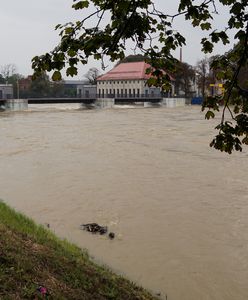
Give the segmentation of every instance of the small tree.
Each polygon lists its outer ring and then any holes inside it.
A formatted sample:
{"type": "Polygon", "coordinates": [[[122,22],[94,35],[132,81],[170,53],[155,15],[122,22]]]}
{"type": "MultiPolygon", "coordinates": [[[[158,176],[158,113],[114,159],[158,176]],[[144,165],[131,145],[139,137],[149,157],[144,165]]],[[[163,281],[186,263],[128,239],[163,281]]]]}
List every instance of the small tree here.
{"type": "Polygon", "coordinates": [[[196,69],[196,79],[198,87],[201,92],[201,96],[205,97],[207,94],[208,88],[211,80],[210,79],[210,65],[208,57],[203,59],[197,62],[196,69]]]}
{"type": "Polygon", "coordinates": [[[50,95],[48,96],[55,97],[64,97],[65,95],[65,85],[63,80],[56,82],[54,82],[50,83],[50,95]]]}
{"type": "Polygon", "coordinates": [[[29,96],[32,97],[46,97],[50,95],[51,91],[51,83],[49,79],[49,76],[45,73],[44,73],[38,77],[35,78],[31,83],[29,92],[29,96]]]}
{"type": "Polygon", "coordinates": [[[5,80],[3,76],[2,75],[1,73],[0,75],[0,84],[4,84],[5,82],[5,80]]]}
{"type": "Polygon", "coordinates": [[[17,69],[15,65],[13,64],[7,64],[5,65],[0,68],[1,72],[2,75],[5,80],[6,84],[7,83],[9,82],[9,78],[14,74],[16,73],[16,69],[17,69]]]}
{"type": "Polygon", "coordinates": [[[194,92],[195,75],[195,71],[194,67],[186,63],[182,62],[178,62],[178,67],[177,65],[176,71],[173,75],[175,78],[175,92],[178,96],[180,93],[180,91],[183,91],[185,97],[191,97],[194,92]]]}
{"type": "Polygon", "coordinates": [[[89,80],[90,84],[95,85],[97,82],[97,78],[98,78],[100,73],[98,69],[96,68],[90,68],[89,70],[84,76],[89,80]]]}
{"type": "Polygon", "coordinates": [[[12,74],[12,75],[8,77],[8,83],[13,85],[13,94],[14,98],[19,98],[19,80],[23,78],[24,78],[24,76],[20,74],[16,73],[12,74]]]}

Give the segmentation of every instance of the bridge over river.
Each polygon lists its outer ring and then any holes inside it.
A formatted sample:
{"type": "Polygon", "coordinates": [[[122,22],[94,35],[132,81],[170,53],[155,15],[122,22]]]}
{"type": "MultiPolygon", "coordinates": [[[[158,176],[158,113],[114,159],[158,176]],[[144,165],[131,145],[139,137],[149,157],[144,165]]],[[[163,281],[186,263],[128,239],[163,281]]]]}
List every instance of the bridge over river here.
{"type": "Polygon", "coordinates": [[[117,104],[120,103],[125,103],[146,102],[150,102],[155,103],[160,102],[163,100],[162,96],[147,96],[143,95],[140,97],[108,97],[100,98],[96,97],[78,98],[29,98],[28,101],[29,104],[48,104],[65,103],[63,104],[69,103],[67,104],[75,103],[90,104],[94,103],[99,100],[102,101],[100,100],[107,101],[105,100],[115,101],[113,102],[117,104]]]}
{"type": "MultiPolygon", "coordinates": [[[[155,103],[159,102],[163,100],[163,96],[147,96],[143,95],[140,97],[114,97],[110,98],[108,97],[102,98],[94,97],[80,98],[76,97],[68,98],[61,98],[53,97],[55,98],[50,97],[46,98],[29,98],[24,100],[27,100],[28,104],[54,104],[65,103],[63,104],[69,103],[67,104],[76,103],[89,104],[94,103],[98,100],[105,99],[111,99],[116,103],[123,103],[144,102],[151,102],[155,103]]],[[[10,101],[17,100],[21,100],[19,99],[1,99],[0,102],[1,105],[4,105],[10,101]]]]}
{"type": "Polygon", "coordinates": [[[76,97],[74,98],[39,98],[17,99],[0,99],[0,106],[2,109],[13,110],[20,110],[27,109],[29,104],[68,104],[72,104],[76,103],[88,105],[97,105],[100,107],[111,107],[117,104],[124,104],[143,103],[147,102],[154,103],[160,103],[164,100],[162,96],[156,96],[152,95],[150,96],[142,95],[138,97],[123,97],[121,96],[113,98],[106,98],[108,97],[102,98],[95,97],[81,98],[76,97]]]}
{"type": "Polygon", "coordinates": [[[74,97],[70,98],[40,98],[18,99],[0,99],[0,109],[3,110],[18,111],[23,110],[27,110],[29,104],[35,105],[50,104],[77,104],[92,105],[98,108],[111,108],[115,105],[127,104],[138,104],[147,103],[163,105],[169,107],[181,106],[185,106],[185,104],[193,104],[191,98],[177,98],[173,97],[165,98],[161,96],[149,95],[141,95],[138,97],[123,97],[121,96],[113,98],[109,97],[99,98],[97,97],[79,98],[74,97]]]}
{"type": "Polygon", "coordinates": [[[94,104],[100,107],[111,107],[116,104],[122,104],[143,103],[147,102],[154,103],[159,103],[163,101],[163,96],[145,95],[141,95],[138,97],[126,97],[120,96],[113,98],[108,97],[102,98],[94,97],[80,98],[76,97],[68,98],[39,98],[17,99],[0,99],[0,105],[3,109],[18,110],[27,109],[29,104],[74,104],[76,103],[88,105],[92,105],[94,104]]]}

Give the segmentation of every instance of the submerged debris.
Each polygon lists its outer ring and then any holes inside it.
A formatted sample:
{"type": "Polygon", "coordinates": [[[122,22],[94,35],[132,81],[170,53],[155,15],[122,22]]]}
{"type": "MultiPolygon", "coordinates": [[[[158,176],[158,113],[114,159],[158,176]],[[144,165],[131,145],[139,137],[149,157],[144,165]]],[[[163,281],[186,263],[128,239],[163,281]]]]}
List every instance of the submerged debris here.
{"type": "Polygon", "coordinates": [[[88,231],[92,233],[100,233],[101,235],[106,234],[108,230],[107,226],[102,226],[96,223],[91,223],[87,224],[83,224],[79,226],[84,230],[88,231]]]}
{"type": "MultiPolygon", "coordinates": [[[[102,235],[106,234],[108,231],[108,227],[106,226],[102,226],[96,223],[90,223],[86,224],[81,224],[80,227],[82,229],[95,234],[96,233],[98,233],[102,235]]],[[[108,236],[110,239],[114,239],[115,235],[113,232],[110,232],[108,236]]]]}
{"type": "Polygon", "coordinates": [[[110,232],[108,236],[109,236],[110,239],[114,239],[115,235],[115,233],[111,232],[110,232]]]}

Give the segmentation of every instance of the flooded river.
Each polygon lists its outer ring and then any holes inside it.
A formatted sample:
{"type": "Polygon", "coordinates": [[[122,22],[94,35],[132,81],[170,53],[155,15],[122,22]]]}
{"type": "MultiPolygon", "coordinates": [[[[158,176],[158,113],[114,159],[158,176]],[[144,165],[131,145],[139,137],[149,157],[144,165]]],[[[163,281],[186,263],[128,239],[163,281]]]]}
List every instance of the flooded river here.
{"type": "Polygon", "coordinates": [[[155,293],[160,293],[164,300],[167,294],[168,300],[248,300],[248,216],[247,151],[232,155],[222,154],[208,147],[214,132],[213,128],[217,121],[205,121],[199,107],[163,108],[117,108],[104,110],[82,110],[63,107],[57,108],[34,107],[25,112],[9,113],[0,113],[0,197],[10,205],[26,214],[42,224],[49,223],[53,231],[60,236],[66,238],[84,248],[97,260],[155,293]],[[93,222],[108,226],[110,230],[116,233],[116,238],[111,241],[105,236],[92,235],[79,229],[79,224],[93,222]]]}

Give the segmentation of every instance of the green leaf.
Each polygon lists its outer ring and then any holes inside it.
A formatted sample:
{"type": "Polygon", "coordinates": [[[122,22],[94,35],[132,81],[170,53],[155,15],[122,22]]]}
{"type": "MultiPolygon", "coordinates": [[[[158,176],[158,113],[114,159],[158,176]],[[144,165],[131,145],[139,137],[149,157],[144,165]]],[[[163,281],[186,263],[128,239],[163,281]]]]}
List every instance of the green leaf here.
{"type": "Polygon", "coordinates": [[[241,3],[237,2],[235,2],[230,11],[230,13],[232,13],[236,15],[240,14],[242,10],[243,9],[244,9],[243,5],[241,3]]]}
{"type": "Polygon", "coordinates": [[[60,71],[55,71],[52,76],[52,80],[55,81],[60,81],[62,78],[60,71]]]}
{"type": "Polygon", "coordinates": [[[66,74],[68,77],[70,75],[72,78],[73,76],[78,74],[77,69],[77,68],[72,66],[68,68],[67,67],[66,74]]]}
{"type": "Polygon", "coordinates": [[[87,0],[82,0],[84,1],[80,1],[75,4],[72,5],[72,9],[73,7],[76,11],[77,10],[85,8],[88,8],[89,6],[89,1],[87,0]]]}
{"type": "Polygon", "coordinates": [[[215,114],[211,111],[209,110],[205,115],[205,119],[206,119],[210,120],[208,119],[213,118],[215,117],[215,114]]]}
{"type": "Polygon", "coordinates": [[[248,145],[248,136],[246,136],[242,141],[242,143],[248,145]]]}
{"type": "Polygon", "coordinates": [[[211,53],[213,50],[213,43],[212,43],[209,41],[205,39],[203,39],[202,41],[203,49],[202,47],[203,52],[207,53],[211,53]]]}
{"type": "Polygon", "coordinates": [[[202,30],[207,30],[211,29],[211,24],[208,22],[204,23],[203,23],[200,25],[202,30]]]}
{"type": "Polygon", "coordinates": [[[68,56],[72,57],[76,56],[77,52],[75,50],[71,49],[70,48],[67,52],[68,56]]]}

